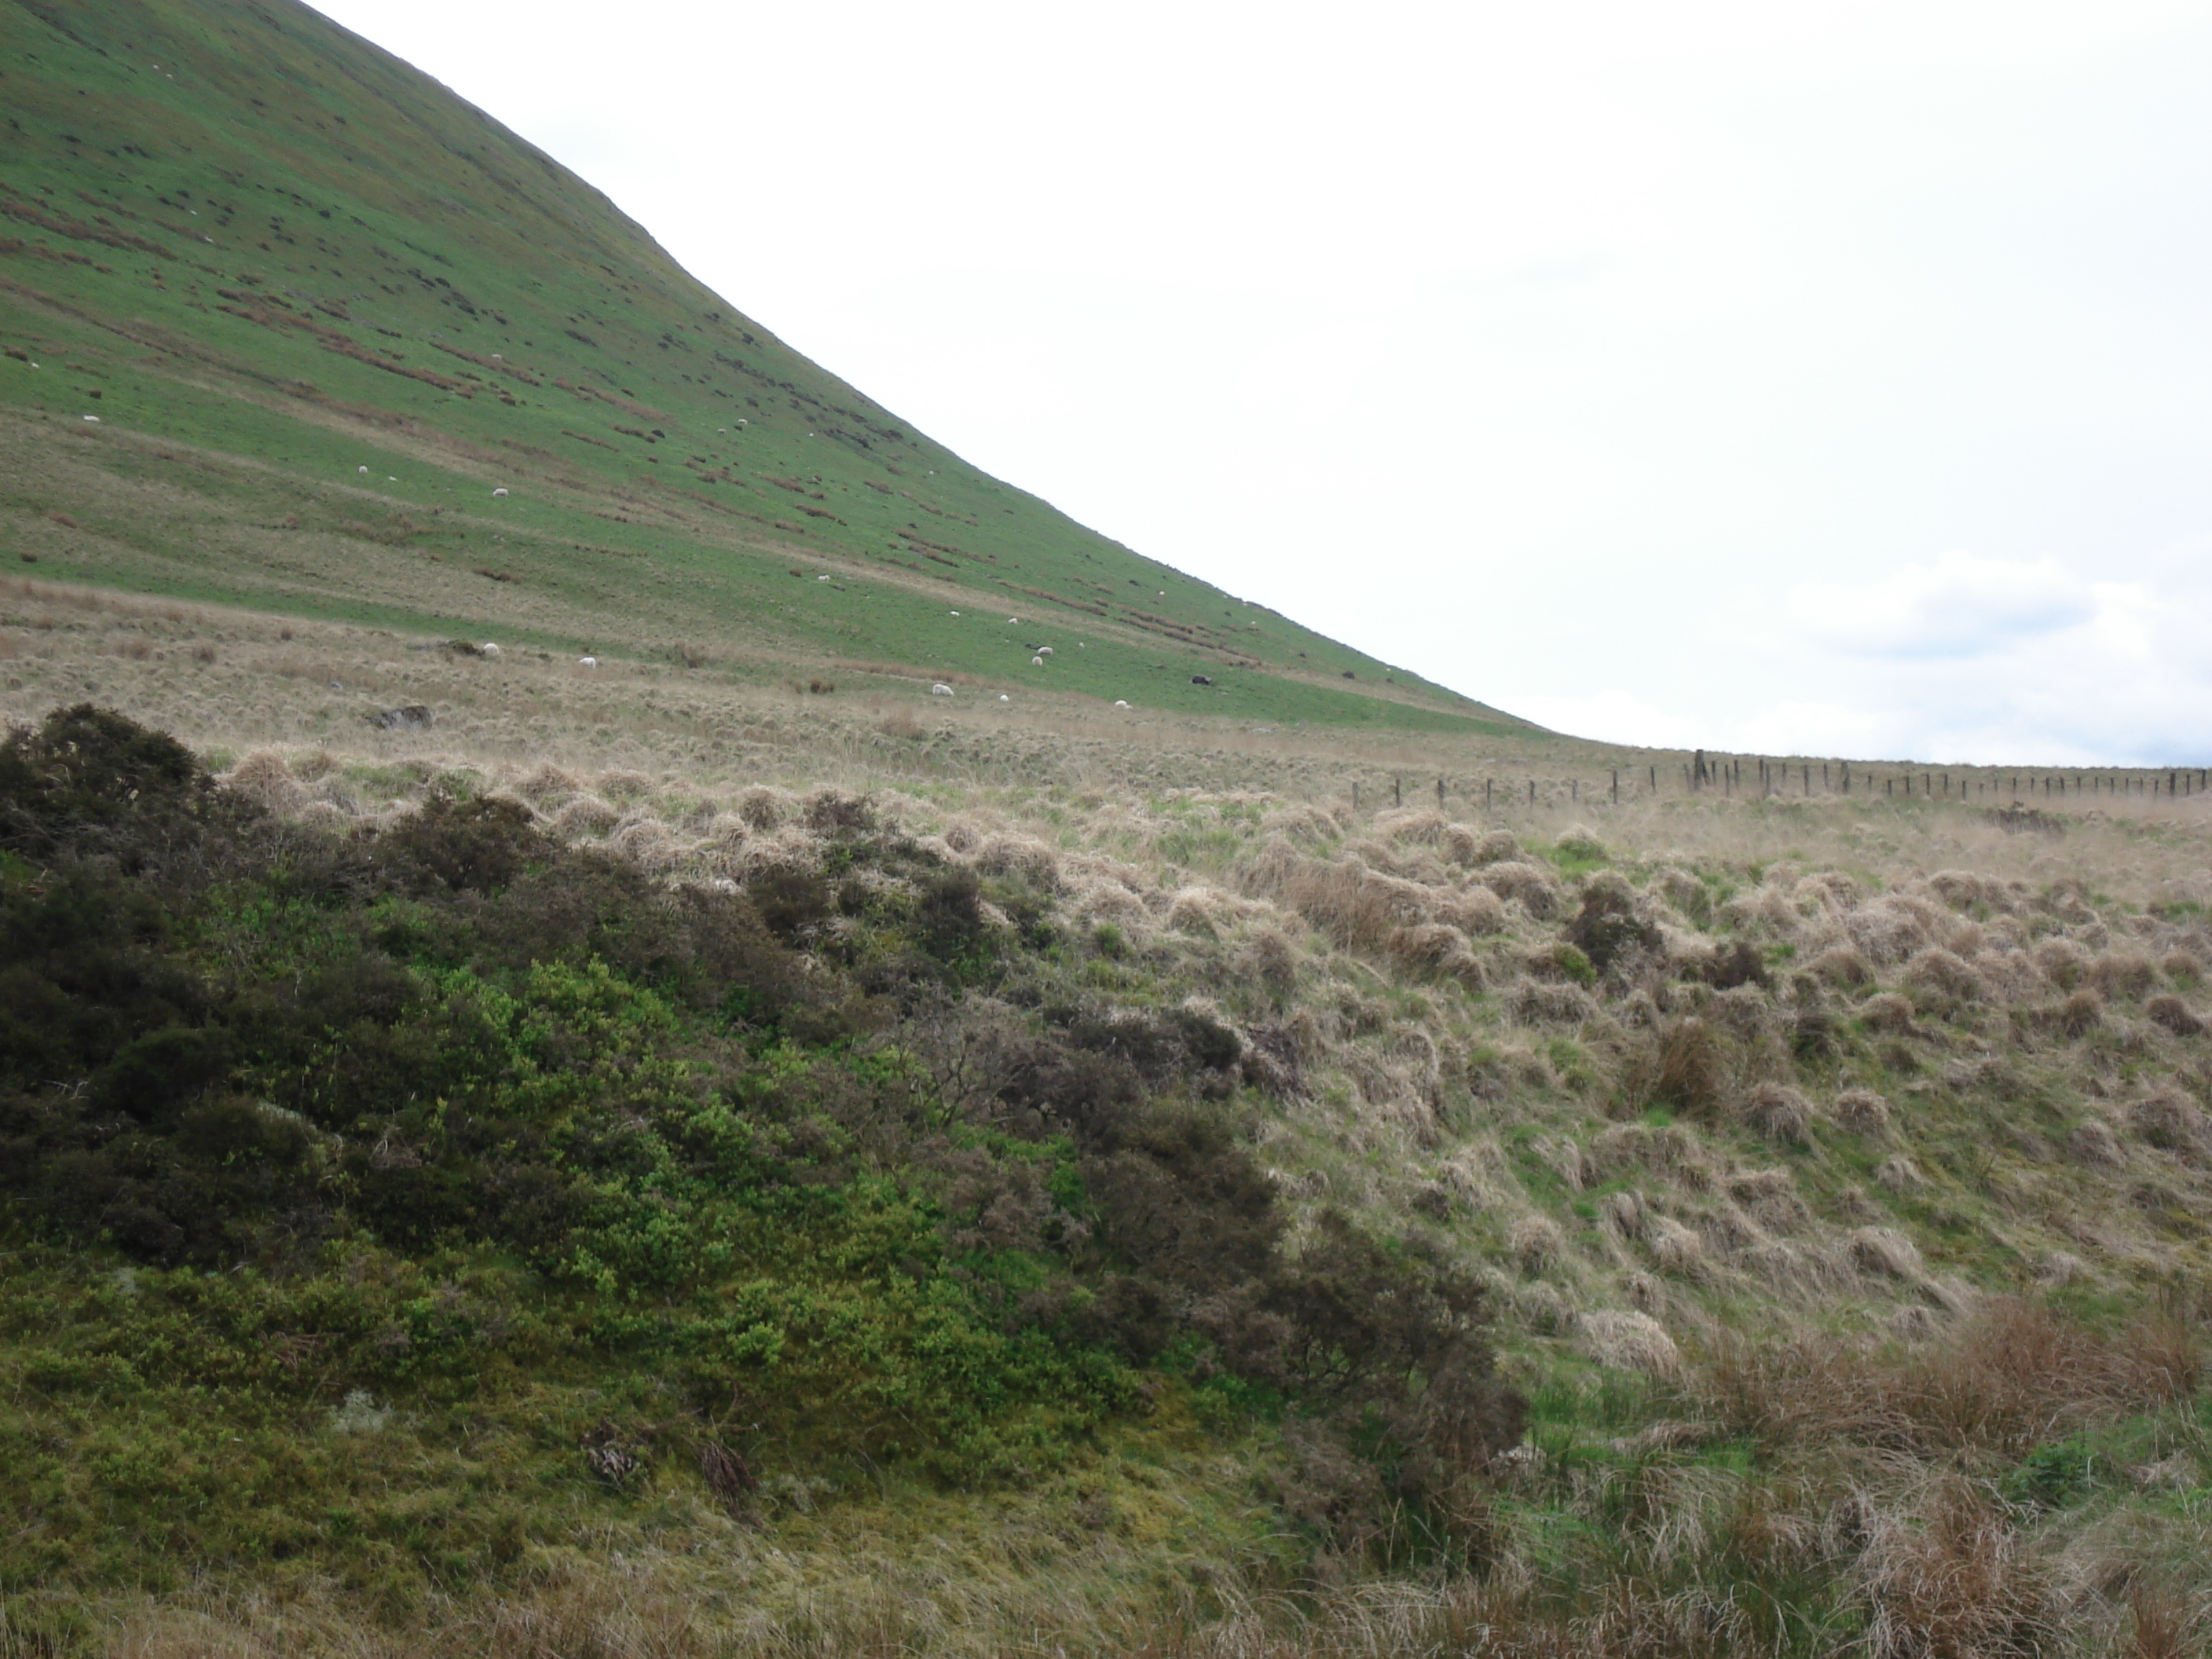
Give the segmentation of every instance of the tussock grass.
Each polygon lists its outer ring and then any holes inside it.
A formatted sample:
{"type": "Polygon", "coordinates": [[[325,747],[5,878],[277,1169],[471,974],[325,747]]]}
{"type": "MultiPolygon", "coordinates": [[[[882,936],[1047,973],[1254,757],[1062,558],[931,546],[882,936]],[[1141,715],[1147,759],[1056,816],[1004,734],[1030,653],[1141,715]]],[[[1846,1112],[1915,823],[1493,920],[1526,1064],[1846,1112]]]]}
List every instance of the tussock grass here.
{"type": "MultiPolygon", "coordinates": [[[[1178,733],[1139,753],[1012,719],[986,740],[961,708],[918,748],[895,748],[860,714],[728,690],[712,720],[737,735],[719,752],[645,713],[670,683],[613,663],[561,715],[526,715],[527,680],[413,735],[342,724],[204,726],[229,788],[307,824],[393,823],[438,797],[498,799],[676,888],[822,869],[843,822],[896,825],[925,854],[979,880],[986,925],[1052,941],[1041,998],[1080,1012],[1121,998],[1199,1010],[1232,1036],[1255,1145],[1304,1249],[1330,1206],[1444,1255],[1490,1285],[1506,1363],[1531,1387],[1662,1388],[1634,1421],[1593,1439],[1586,1404],[1534,1432],[1523,1472],[1497,1471],[1473,1575],[1336,1560],[1270,1510],[1303,1541],[1211,1557],[1189,1577],[1133,1535],[1112,1559],[1043,1552],[1012,1577],[976,1559],[878,1595],[836,1564],[888,1517],[842,1498],[833,1524],[786,1507],[761,1516],[781,1589],[714,1589],[683,1551],[658,1557],[643,1589],[586,1541],[556,1577],[416,1607],[379,1635],[335,1601],[147,1604],[146,1641],[363,1652],[428,1642],[469,1651],[815,1651],[1384,1652],[1391,1641],[1486,1640],[1508,1651],[1773,1650],[1773,1630],[1745,1614],[1747,1583],[1900,1653],[2014,1642],[2036,1653],[2106,1651],[2136,1627],[2124,1576],[2088,1589],[2058,1559],[2118,1515],[2169,1513],[2112,1459],[2032,1513],[2005,1495],[2063,1446],[2137,1434],[2201,1480],[2208,1467],[2186,1422],[2200,1378],[2187,1344],[2136,1318],[2166,1285],[2197,1283],[2199,1217],[2212,1212],[2212,1063],[2195,999],[2211,950],[2200,829],[2179,810],[2070,817],[2062,836],[2014,837],[1943,809],[1678,800],[1557,809],[1517,802],[1496,822],[1350,808],[1346,757],[1178,733]],[[1613,1451],[1644,1426],[1695,1419],[1758,1449],[1747,1469],[1691,1441],[1613,1451]],[[1575,943],[1594,896],[1626,931],[1605,965],[1575,943]],[[1566,1541],[1582,1526],[1613,1529],[1617,1548],[1566,1541]]],[[[2207,1581],[2186,1565],[2144,1617],[2156,1641],[2183,1627],[2207,1581]]],[[[167,625],[222,631],[216,675],[261,660],[251,629],[211,612],[167,625]]],[[[1243,1490],[1246,1446],[1178,1492],[1243,1490]]],[[[427,652],[404,678],[482,671],[427,652]]],[[[147,659],[95,652],[102,674],[161,669],[147,659]]],[[[864,951],[866,936],[840,921],[822,935],[864,951]]],[[[301,626],[283,649],[326,648],[301,626]]]]}

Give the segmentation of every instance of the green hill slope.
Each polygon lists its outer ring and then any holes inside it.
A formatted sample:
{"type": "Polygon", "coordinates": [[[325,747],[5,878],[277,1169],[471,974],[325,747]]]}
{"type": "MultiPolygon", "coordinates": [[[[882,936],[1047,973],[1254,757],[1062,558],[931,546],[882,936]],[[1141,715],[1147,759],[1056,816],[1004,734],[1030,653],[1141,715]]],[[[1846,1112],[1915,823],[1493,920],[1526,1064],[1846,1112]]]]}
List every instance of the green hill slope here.
{"type": "Polygon", "coordinates": [[[603,196],[443,88],[301,5],[254,0],[6,0],[0,211],[0,505],[14,548],[52,576],[441,632],[497,633],[554,647],[703,659],[776,675],[813,664],[951,679],[1242,717],[1435,728],[1527,727],[1140,556],[974,468],[791,349],[694,280],[603,196]]]}

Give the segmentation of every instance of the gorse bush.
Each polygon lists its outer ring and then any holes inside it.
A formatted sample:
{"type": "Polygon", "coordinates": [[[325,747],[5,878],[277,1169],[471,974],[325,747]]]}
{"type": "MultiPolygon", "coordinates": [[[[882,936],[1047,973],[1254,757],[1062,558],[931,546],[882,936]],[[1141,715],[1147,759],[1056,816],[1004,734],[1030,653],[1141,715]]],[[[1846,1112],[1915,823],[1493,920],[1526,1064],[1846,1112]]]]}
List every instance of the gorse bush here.
{"type": "MultiPolygon", "coordinates": [[[[658,1480],[742,1504],[734,1468],[809,1479],[823,1462],[965,1486],[1012,1480],[1068,1457],[1085,1433],[1138,1410],[1164,1378],[1198,1395],[1216,1422],[1287,1423],[1372,1476],[1350,1486],[1387,1506],[1452,1490],[1519,1431],[1516,1402],[1492,1376],[1475,1289],[1419,1241],[1386,1247],[1336,1216],[1296,1253],[1236,1099],[1243,1042],[1205,1013],[1048,1002],[1030,992],[1027,963],[1054,945],[1047,905],[1020,878],[944,867],[863,810],[828,813],[821,869],[772,868],[738,890],[657,886],[632,868],[550,841],[507,802],[436,798],[383,833],[319,836],[217,790],[176,744],[83,708],[0,747],[0,1197],[25,1264],[109,1260],[131,1288],[77,1297],[37,1397],[124,1399],[190,1439],[295,1418],[384,1443],[432,1404],[507,1419],[550,1379],[599,1376],[591,1417],[517,1425],[542,1465],[589,1477],[590,1503],[631,1502],[658,1480]]],[[[342,1459],[294,1461],[280,1480],[235,1459],[177,1458],[131,1502],[137,1543],[102,1527],[98,1494],[118,1478],[108,1451],[20,1420],[39,1519],[0,1546],[0,1577],[142,1577],[183,1528],[237,1559],[407,1560],[430,1575],[491,1571],[514,1557],[515,1517],[327,1524],[358,1507],[342,1459]]],[[[1322,1547],[1362,1547],[1381,1522],[1344,1501],[1314,1522],[1322,1547]]],[[[9,1322],[19,1340],[53,1311],[26,1292],[9,1322]]]]}

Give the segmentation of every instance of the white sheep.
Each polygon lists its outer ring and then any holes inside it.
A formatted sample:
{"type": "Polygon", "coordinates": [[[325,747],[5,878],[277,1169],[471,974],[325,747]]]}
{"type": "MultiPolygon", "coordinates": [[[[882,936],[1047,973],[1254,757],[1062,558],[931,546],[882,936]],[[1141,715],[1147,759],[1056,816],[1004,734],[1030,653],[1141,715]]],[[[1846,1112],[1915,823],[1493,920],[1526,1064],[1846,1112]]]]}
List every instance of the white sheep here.
{"type": "Polygon", "coordinates": [[[952,688],[946,684],[940,683],[931,685],[931,695],[949,697],[954,695],[952,688]]]}
{"type": "Polygon", "coordinates": [[[493,490],[492,495],[494,499],[506,498],[510,492],[504,487],[497,487],[493,490]]]}
{"type": "Polygon", "coordinates": [[[1044,665],[1042,656],[1039,654],[1032,657],[1032,666],[1042,668],[1044,665]]]}
{"type": "Polygon", "coordinates": [[[586,669],[595,669],[599,665],[597,658],[592,655],[585,655],[578,659],[578,665],[586,669]]]}
{"type": "Polygon", "coordinates": [[[1007,620],[1007,625],[1013,626],[1018,624],[1018,618],[1010,617],[1007,620]]]}
{"type": "Polygon", "coordinates": [[[1040,658],[1050,658],[1054,653],[1054,648],[1048,646],[1038,647],[1037,653],[1040,658]]]}
{"type": "Polygon", "coordinates": [[[956,618],[959,617],[962,614],[958,611],[955,610],[949,612],[950,616],[956,618]]]}
{"type": "Polygon", "coordinates": [[[1116,700],[1113,705],[1115,708],[1121,710],[1128,710],[1131,706],[1127,701],[1116,700]]]}
{"type": "Polygon", "coordinates": [[[485,642],[479,647],[480,654],[486,659],[495,659],[501,656],[501,647],[495,642],[485,642]]]}
{"type": "Polygon", "coordinates": [[[818,575],[817,579],[818,582],[828,582],[830,579],[830,574],[825,574],[818,575]]]}
{"type": "Polygon", "coordinates": [[[1006,694],[1000,694],[998,700],[1003,703],[1011,702],[1010,696],[1006,694]]]}
{"type": "Polygon", "coordinates": [[[358,472],[364,475],[368,474],[370,469],[365,465],[362,465],[357,469],[358,472]]]}

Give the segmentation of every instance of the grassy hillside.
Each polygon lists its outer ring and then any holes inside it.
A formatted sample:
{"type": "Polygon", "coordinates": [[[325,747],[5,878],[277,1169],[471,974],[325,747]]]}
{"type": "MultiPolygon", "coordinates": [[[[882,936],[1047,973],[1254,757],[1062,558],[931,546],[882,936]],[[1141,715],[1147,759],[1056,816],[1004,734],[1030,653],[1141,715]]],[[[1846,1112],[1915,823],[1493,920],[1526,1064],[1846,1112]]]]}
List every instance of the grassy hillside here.
{"type": "MultiPolygon", "coordinates": [[[[459,712],[435,728],[270,743],[319,691],[287,676],[204,757],[84,710],[16,731],[0,758],[2,1447],[1,1629],[12,1653],[1402,1653],[2058,1655],[2197,1652],[2212,1589],[2212,1399],[2203,1381],[2212,1164],[2204,830],[2194,803],[2137,795],[2021,815],[1941,799],[1504,798],[1492,814],[1351,805],[1371,746],[950,716],[917,737],[839,700],[731,687],[714,721],[673,720],[683,670],[575,678],[608,726],[549,703],[537,666],[431,653],[459,712]]],[[[392,635],[16,584],[0,623],[0,655],[49,689],[98,682],[149,714],[263,651],[371,672],[392,635]]],[[[1464,761],[1456,738],[1395,753],[1411,771],[1464,761]]]]}
{"type": "Polygon", "coordinates": [[[9,59],[0,78],[0,544],[60,578],[319,617],[691,664],[750,678],[830,672],[988,695],[1378,727],[1512,731],[1518,724],[1133,553],[963,462],[701,287],[601,195],[406,65],[287,0],[4,0],[9,59]]]}

